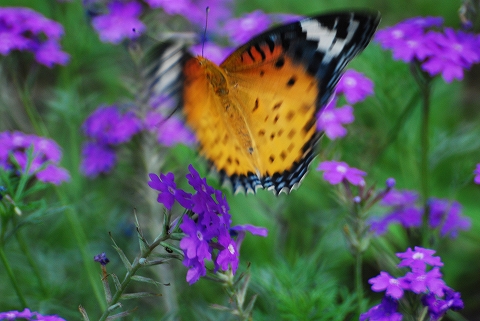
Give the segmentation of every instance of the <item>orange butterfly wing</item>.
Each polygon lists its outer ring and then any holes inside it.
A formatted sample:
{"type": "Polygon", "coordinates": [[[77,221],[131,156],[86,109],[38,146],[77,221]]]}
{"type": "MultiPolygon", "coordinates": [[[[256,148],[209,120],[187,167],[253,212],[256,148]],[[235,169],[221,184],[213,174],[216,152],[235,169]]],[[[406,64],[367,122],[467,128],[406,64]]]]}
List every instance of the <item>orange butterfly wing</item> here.
{"type": "MultiPolygon", "coordinates": [[[[309,18],[273,29],[258,36],[239,48],[219,66],[201,57],[194,58],[186,54],[184,59],[175,59],[183,65],[183,100],[181,105],[188,125],[193,129],[200,144],[200,151],[222,175],[222,180],[228,179],[236,192],[240,190],[254,191],[258,188],[271,189],[276,193],[289,191],[300,183],[315,155],[315,147],[321,134],[316,129],[316,114],[328,100],[346,64],[368,44],[379,22],[379,15],[370,13],[340,13],[309,18]]],[[[168,62],[168,58],[163,58],[159,66],[168,62]]],[[[173,80],[170,88],[177,88],[173,80]]],[[[157,74],[157,80],[162,78],[157,74]]]]}

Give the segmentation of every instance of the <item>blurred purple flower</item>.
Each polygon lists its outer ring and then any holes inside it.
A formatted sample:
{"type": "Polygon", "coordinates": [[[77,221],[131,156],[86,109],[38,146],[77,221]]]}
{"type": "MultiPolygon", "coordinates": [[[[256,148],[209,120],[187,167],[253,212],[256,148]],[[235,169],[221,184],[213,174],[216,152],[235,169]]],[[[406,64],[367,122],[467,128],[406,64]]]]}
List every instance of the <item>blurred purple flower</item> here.
{"type": "Polygon", "coordinates": [[[151,112],[146,115],[144,122],[146,129],[152,132],[156,133],[158,142],[163,145],[169,147],[173,146],[177,144],[184,144],[188,146],[192,146],[196,141],[194,134],[188,129],[180,119],[174,115],[166,118],[157,112],[151,112]]]}
{"type": "Polygon", "coordinates": [[[16,311],[0,312],[0,320],[4,320],[11,321],[15,320],[32,321],[36,320],[51,321],[66,321],[66,320],[62,318],[55,315],[50,315],[44,316],[37,312],[32,312],[28,309],[24,309],[22,312],[16,311]]]}
{"type": "Polygon", "coordinates": [[[66,65],[69,60],[69,55],[62,51],[58,42],[64,33],[62,25],[45,17],[32,9],[19,7],[4,7],[0,9],[0,54],[7,55],[14,50],[25,51],[29,51],[33,53],[37,62],[51,68],[55,64],[66,65]]]}
{"type": "Polygon", "coordinates": [[[85,176],[92,178],[100,174],[105,174],[111,171],[115,165],[117,160],[115,152],[113,148],[107,145],[102,144],[93,142],[85,142],[82,148],[82,157],[81,170],[85,176]]]}
{"type": "Polygon", "coordinates": [[[408,290],[409,288],[408,282],[403,278],[395,278],[389,275],[387,272],[381,271],[379,276],[372,278],[367,281],[372,285],[371,289],[376,292],[378,292],[386,290],[386,294],[391,297],[395,299],[399,299],[404,295],[404,290],[408,290]]]}
{"type": "Polygon", "coordinates": [[[199,278],[206,275],[206,269],[204,261],[199,261],[196,259],[189,259],[189,258],[185,256],[185,258],[182,263],[185,265],[183,266],[189,267],[186,277],[186,281],[191,285],[199,280],[199,278]]]}
{"type": "Polygon", "coordinates": [[[219,234],[218,240],[218,244],[224,247],[219,252],[215,262],[216,264],[216,269],[220,268],[224,271],[227,271],[231,266],[232,273],[235,274],[239,264],[239,259],[238,246],[235,240],[233,240],[228,233],[219,234]]]}
{"type": "Polygon", "coordinates": [[[350,69],[344,73],[339,82],[336,88],[336,94],[344,94],[347,102],[350,104],[354,104],[358,102],[362,101],[368,96],[373,94],[373,82],[363,74],[354,70],[350,69]]]}
{"type": "Polygon", "coordinates": [[[123,2],[115,0],[108,5],[109,13],[104,15],[98,15],[92,19],[92,25],[99,35],[102,42],[109,42],[114,44],[118,44],[126,38],[131,39],[137,38],[139,36],[146,30],[146,26],[138,19],[142,13],[142,6],[135,1],[127,2],[123,2]]]}
{"type": "Polygon", "coordinates": [[[396,253],[396,256],[403,259],[398,266],[401,267],[410,267],[413,272],[426,272],[426,265],[442,267],[444,265],[441,261],[440,257],[434,257],[433,254],[435,254],[435,250],[427,249],[420,247],[415,246],[414,251],[409,247],[406,252],[396,253]]]}
{"type": "Polygon", "coordinates": [[[212,30],[221,30],[220,26],[226,21],[232,17],[233,0],[195,0],[197,1],[189,0],[145,0],[152,8],[162,8],[168,15],[181,15],[187,19],[198,27],[203,28],[206,20],[206,8],[209,7],[208,19],[208,23],[212,30]]]}
{"type": "Polygon", "coordinates": [[[127,112],[122,115],[116,106],[112,105],[113,106],[101,106],[90,115],[85,121],[82,127],[86,136],[100,143],[108,145],[117,145],[129,141],[132,137],[134,135],[140,131],[141,127],[140,122],[132,112],[127,112]]]}
{"type": "Polygon", "coordinates": [[[440,226],[440,234],[442,237],[449,236],[453,238],[457,237],[459,230],[468,230],[471,226],[471,222],[469,218],[461,215],[462,208],[460,203],[455,201],[451,202],[447,200],[433,198],[429,200],[429,224],[431,228],[436,228],[440,226]]]}
{"type": "Polygon", "coordinates": [[[367,173],[358,169],[351,167],[345,162],[329,161],[324,161],[326,162],[321,162],[317,168],[318,171],[324,171],[323,178],[331,184],[334,185],[338,184],[345,180],[349,182],[353,185],[361,185],[365,183],[363,178],[367,173]]]}
{"type": "Polygon", "coordinates": [[[25,171],[28,164],[28,159],[27,150],[32,147],[33,151],[29,169],[30,174],[35,173],[35,177],[40,181],[53,184],[58,185],[65,181],[69,181],[70,177],[69,172],[57,165],[61,159],[61,150],[57,143],[50,139],[33,135],[28,135],[21,132],[7,132],[0,133],[0,166],[5,170],[10,170],[15,168],[15,162],[13,164],[9,155],[11,155],[22,171],[25,171]]]}
{"type": "Polygon", "coordinates": [[[413,18],[400,23],[395,26],[383,29],[378,31],[375,38],[377,42],[381,44],[383,48],[392,50],[394,59],[402,60],[406,62],[411,62],[414,60],[421,62],[421,67],[432,76],[440,74],[446,82],[450,82],[456,79],[463,79],[464,69],[469,69],[471,65],[480,62],[480,43],[478,35],[453,30],[452,28],[445,28],[441,31],[437,31],[443,23],[441,18],[428,17],[426,18],[413,18]],[[435,26],[435,30],[431,29],[435,26]]]}
{"type": "Polygon", "coordinates": [[[202,56],[208,59],[217,64],[221,64],[228,56],[230,54],[233,52],[234,48],[226,47],[222,47],[212,42],[207,42],[204,44],[199,44],[195,45],[190,48],[193,53],[198,56],[202,56]]]}
{"type": "Polygon", "coordinates": [[[474,181],[476,184],[480,184],[480,163],[476,165],[476,169],[474,171],[474,176],[475,174],[474,181]]]}
{"type": "Polygon", "coordinates": [[[264,31],[271,25],[272,21],[269,15],[260,10],[257,10],[250,13],[246,14],[239,18],[233,18],[227,21],[224,27],[224,29],[229,36],[234,45],[239,45],[243,44],[249,40],[254,36],[264,31]]]}
{"type": "Polygon", "coordinates": [[[382,300],[381,304],[373,307],[367,312],[360,315],[360,321],[364,321],[368,320],[373,321],[402,321],[402,315],[397,312],[398,306],[398,301],[388,296],[384,296],[382,300]]]}
{"type": "Polygon", "coordinates": [[[346,105],[340,108],[335,107],[336,101],[337,100],[333,99],[327,105],[324,109],[320,111],[318,115],[317,126],[318,130],[325,132],[326,136],[332,140],[343,137],[347,134],[347,130],[341,125],[351,123],[354,121],[353,110],[352,106],[346,105]]]}

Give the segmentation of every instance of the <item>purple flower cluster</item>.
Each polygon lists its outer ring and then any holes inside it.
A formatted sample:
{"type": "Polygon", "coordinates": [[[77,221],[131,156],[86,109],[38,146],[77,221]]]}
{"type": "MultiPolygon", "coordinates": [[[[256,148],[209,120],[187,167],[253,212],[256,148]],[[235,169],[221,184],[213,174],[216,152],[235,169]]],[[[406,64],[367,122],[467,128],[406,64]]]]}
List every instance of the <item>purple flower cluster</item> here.
{"type": "Polygon", "coordinates": [[[476,184],[480,184],[480,163],[476,165],[476,169],[474,171],[474,176],[475,174],[474,181],[476,184]]]}
{"type": "Polygon", "coordinates": [[[347,130],[342,125],[354,122],[353,109],[352,105],[345,105],[341,107],[337,107],[337,97],[343,94],[348,104],[354,104],[362,101],[368,96],[373,94],[373,82],[361,73],[354,70],[347,70],[338,83],[333,99],[319,112],[318,116],[317,127],[320,131],[324,131],[326,136],[332,140],[343,137],[347,134],[347,130]]]}
{"type": "Polygon", "coordinates": [[[131,39],[137,38],[139,36],[146,30],[146,26],[141,22],[139,18],[142,13],[142,5],[136,1],[126,2],[114,0],[108,4],[108,13],[103,15],[98,15],[92,19],[92,25],[99,35],[101,42],[109,42],[114,44],[118,44],[126,38],[131,39]]]}
{"type": "MultiPolygon", "coordinates": [[[[377,236],[386,233],[390,224],[400,224],[406,228],[417,228],[421,227],[423,220],[423,209],[417,205],[418,195],[416,192],[406,190],[402,191],[392,190],[384,196],[381,205],[392,208],[390,212],[382,218],[371,221],[371,229],[377,236]]],[[[439,230],[440,236],[455,238],[460,230],[468,230],[471,224],[469,218],[462,216],[461,211],[461,206],[457,201],[452,202],[448,200],[433,198],[429,200],[428,223],[430,228],[439,230]]]]}
{"type": "Polygon", "coordinates": [[[408,249],[403,253],[396,253],[402,260],[397,267],[406,267],[412,269],[405,276],[397,278],[392,277],[388,272],[381,271],[380,275],[369,280],[372,290],[376,292],[385,291],[386,295],[381,303],[360,316],[360,321],[371,320],[379,320],[398,321],[402,320],[402,314],[398,312],[398,302],[404,295],[405,290],[421,295],[421,302],[428,310],[429,315],[432,321],[438,320],[449,310],[459,310],[463,308],[463,301],[461,300],[460,293],[454,291],[446,285],[442,278],[439,267],[444,266],[439,257],[433,256],[434,250],[426,249],[416,246],[414,250],[408,249]],[[427,265],[432,267],[429,271],[427,265]]]}
{"type": "Polygon", "coordinates": [[[55,315],[50,315],[46,316],[42,315],[37,312],[32,312],[28,309],[24,309],[22,312],[16,311],[0,312],[0,320],[6,320],[8,321],[19,320],[26,321],[24,320],[31,321],[29,320],[34,321],[36,320],[40,321],[64,321],[66,320],[62,318],[55,315]]]}
{"type": "Polygon", "coordinates": [[[115,166],[116,160],[116,155],[113,147],[122,143],[128,142],[141,128],[141,124],[133,112],[127,112],[122,114],[116,106],[101,106],[88,117],[83,125],[83,130],[85,134],[90,140],[84,144],[82,151],[82,163],[81,168],[84,174],[89,177],[94,177],[101,173],[107,173],[115,166]]]}
{"type": "Polygon", "coordinates": [[[226,271],[230,268],[233,274],[237,271],[239,260],[239,249],[246,230],[255,235],[267,236],[267,230],[249,225],[231,227],[231,217],[229,213],[229,205],[221,192],[208,185],[205,178],[201,178],[196,170],[190,164],[189,172],[186,176],[188,182],[196,192],[192,194],[177,188],[173,173],[163,174],[149,174],[150,179],[148,183],[151,188],[160,192],[157,201],[170,210],[176,201],[190,213],[194,213],[194,218],[184,214],[180,227],[186,235],[180,242],[180,247],[184,252],[184,265],[189,268],[186,279],[189,284],[193,284],[201,277],[206,275],[207,271],[204,260],[214,260],[214,272],[221,270],[226,271]],[[231,236],[236,233],[236,239],[231,236]]]}
{"type": "Polygon", "coordinates": [[[158,142],[162,145],[169,147],[179,144],[192,145],[197,141],[194,135],[176,115],[169,116],[168,118],[156,111],[150,111],[145,118],[144,125],[147,130],[156,134],[158,142]]]}
{"type": "Polygon", "coordinates": [[[358,186],[364,186],[365,182],[363,177],[366,175],[366,172],[360,170],[349,166],[346,162],[329,161],[325,161],[320,163],[317,168],[318,171],[324,171],[323,178],[331,184],[334,185],[344,182],[348,182],[353,185],[358,186]]]}
{"type": "Polygon", "coordinates": [[[463,79],[464,69],[469,69],[472,64],[480,63],[480,36],[446,27],[442,27],[443,23],[443,19],[439,17],[416,17],[404,21],[394,26],[380,30],[376,33],[375,40],[381,44],[382,48],[392,50],[394,59],[408,62],[417,61],[421,63],[421,68],[432,76],[440,74],[446,82],[450,82],[456,79],[463,79]]]}
{"type": "Polygon", "coordinates": [[[62,155],[61,150],[55,141],[50,139],[33,135],[28,135],[21,132],[2,132],[0,135],[0,168],[8,171],[17,169],[25,171],[29,161],[27,152],[29,148],[33,148],[32,158],[29,168],[29,174],[34,174],[37,179],[43,182],[53,183],[57,185],[70,179],[69,173],[64,169],[58,166],[62,155]]]}
{"type": "Polygon", "coordinates": [[[45,17],[39,13],[29,8],[13,7],[4,7],[0,9],[0,54],[5,56],[15,50],[32,52],[37,62],[51,68],[55,64],[66,65],[69,60],[69,55],[61,50],[59,42],[64,33],[62,25],[45,17]]]}

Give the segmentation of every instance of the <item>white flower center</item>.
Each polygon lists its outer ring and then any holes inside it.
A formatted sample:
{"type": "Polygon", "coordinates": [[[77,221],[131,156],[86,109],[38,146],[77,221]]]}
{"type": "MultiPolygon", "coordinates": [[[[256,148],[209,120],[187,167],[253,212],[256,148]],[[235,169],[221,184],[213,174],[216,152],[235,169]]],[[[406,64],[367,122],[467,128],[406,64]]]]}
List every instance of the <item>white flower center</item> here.
{"type": "Polygon", "coordinates": [[[347,168],[346,167],[342,165],[339,165],[336,167],[336,171],[343,174],[347,172],[347,168]]]}
{"type": "Polygon", "coordinates": [[[235,250],[232,244],[229,244],[228,247],[229,252],[233,255],[234,253],[235,255],[235,250]]]}
{"type": "Polygon", "coordinates": [[[422,260],[424,258],[424,254],[422,253],[417,253],[413,254],[412,258],[416,260],[422,260]]]}
{"type": "Polygon", "coordinates": [[[394,279],[390,279],[389,282],[390,284],[398,286],[399,284],[398,280],[394,279]]]}
{"type": "Polygon", "coordinates": [[[254,29],[257,24],[255,20],[255,19],[250,18],[246,18],[242,20],[240,26],[241,24],[241,29],[246,30],[250,30],[254,29]]]}
{"type": "Polygon", "coordinates": [[[197,237],[201,242],[203,239],[203,234],[199,231],[197,231],[197,237]]]}
{"type": "Polygon", "coordinates": [[[463,51],[463,46],[461,44],[457,43],[456,42],[453,46],[453,47],[456,51],[461,52],[463,51]]]}
{"type": "Polygon", "coordinates": [[[357,80],[352,77],[346,77],[345,82],[346,85],[350,87],[355,87],[357,84],[357,80]]]}
{"type": "Polygon", "coordinates": [[[399,29],[395,30],[392,32],[392,36],[397,39],[403,38],[404,36],[404,32],[401,30],[397,30],[399,29]]]}
{"type": "Polygon", "coordinates": [[[322,120],[327,121],[331,121],[335,119],[335,117],[334,113],[330,111],[325,111],[327,112],[323,112],[321,115],[322,120]]]}

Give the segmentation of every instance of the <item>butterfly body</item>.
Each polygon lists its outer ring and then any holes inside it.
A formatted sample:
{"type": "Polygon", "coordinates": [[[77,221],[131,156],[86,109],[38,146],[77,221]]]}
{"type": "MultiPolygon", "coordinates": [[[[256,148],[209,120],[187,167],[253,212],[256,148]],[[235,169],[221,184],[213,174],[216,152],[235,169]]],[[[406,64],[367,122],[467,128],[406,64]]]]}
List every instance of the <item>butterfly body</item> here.
{"type": "Polygon", "coordinates": [[[321,135],[316,129],[316,115],[328,101],[345,65],[367,45],[379,22],[379,14],[347,12],[309,18],[272,29],[254,38],[236,50],[219,66],[203,57],[194,57],[185,52],[182,62],[181,84],[182,109],[187,124],[195,133],[200,145],[200,153],[206,157],[222,176],[222,180],[230,181],[234,190],[254,191],[259,188],[271,189],[276,193],[289,191],[300,183],[316,153],[315,148],[321,135]]]}

